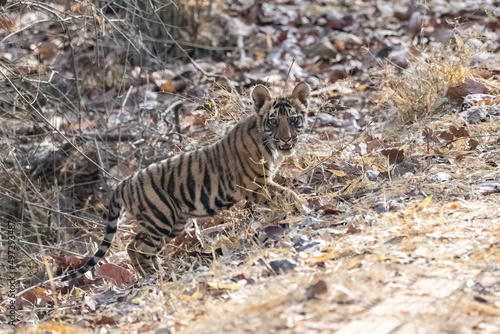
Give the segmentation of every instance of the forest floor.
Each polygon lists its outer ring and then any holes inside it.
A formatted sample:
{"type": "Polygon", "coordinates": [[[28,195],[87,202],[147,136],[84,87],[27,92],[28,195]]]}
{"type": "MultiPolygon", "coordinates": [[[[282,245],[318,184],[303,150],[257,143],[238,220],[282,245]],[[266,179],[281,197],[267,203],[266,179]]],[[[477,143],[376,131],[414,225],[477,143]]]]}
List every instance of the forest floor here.
{"type": "Polygon", "coordinates": [[[500,3],[494,0],[413,2],[399,1],[174,1],[163,6],[155,2],[76,2],[57,0],[44,2],[6,1],[0,11],[0,244],[0,331],[26,333],[388,333],[500,333],[500,3]],[[155,161],[214,142],[252,110],[248,92],[255,84],[266,84],[274,94],[288,94],[298,80],[311,84],[307,133],[302,138],[296,156],[285,161],[275,180],[299,192],[309,203],[306,213],[293,215],[279,205],[245,210],[243,203],[215,217],[189,220],[184,233],[165,247],[158,277],[142,280],[133,269],[125,249],[134,234],[132,220],[124,214],[114,244],[99,267],[75,282],[61,284],[56,278],[81,265],[94,253],[105,231],[101,216],[111,189],[118,181],[155,161]]]}

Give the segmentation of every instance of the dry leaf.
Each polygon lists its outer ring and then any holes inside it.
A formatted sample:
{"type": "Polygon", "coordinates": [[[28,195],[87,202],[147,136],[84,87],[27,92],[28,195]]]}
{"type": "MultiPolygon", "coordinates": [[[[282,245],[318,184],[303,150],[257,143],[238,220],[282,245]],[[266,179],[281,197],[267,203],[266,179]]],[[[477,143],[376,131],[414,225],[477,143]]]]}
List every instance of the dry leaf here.
{"type": "Polygon", "coordinates": [[[134,276],[131,272],[124,268],[111,263],[105,263],[100,266],[95,270],[95,274],[103,277],[119,287],[121,287],[125,284],[132,283],[134,280],[134,276]]]}
{"type": "Polygon", "coordinates": [[[328,171],[329,171],[335,175],[341,177],[346,176],[346,174],[340,171],[331,169],[328,169],[328,171]]]}

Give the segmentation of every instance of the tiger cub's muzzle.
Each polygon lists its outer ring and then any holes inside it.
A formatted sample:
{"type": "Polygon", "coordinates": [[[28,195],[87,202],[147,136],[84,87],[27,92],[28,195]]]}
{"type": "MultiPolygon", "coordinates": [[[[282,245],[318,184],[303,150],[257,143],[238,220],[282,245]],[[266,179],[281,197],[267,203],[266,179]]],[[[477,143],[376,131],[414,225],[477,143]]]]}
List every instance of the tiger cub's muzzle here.
{"type": "Polygon", "coordinates": [[[277,141],[277,145],[280,152],[286,155],[293,153],[297,139],[297,137],[289,137],[287,138],[281,138],[277,141]]]}

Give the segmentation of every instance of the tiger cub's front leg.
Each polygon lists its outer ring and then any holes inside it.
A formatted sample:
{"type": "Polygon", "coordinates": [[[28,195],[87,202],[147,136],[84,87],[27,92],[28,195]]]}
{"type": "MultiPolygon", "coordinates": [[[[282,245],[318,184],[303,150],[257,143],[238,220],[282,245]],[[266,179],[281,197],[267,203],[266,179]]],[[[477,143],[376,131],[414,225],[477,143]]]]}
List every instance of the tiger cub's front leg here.
{"type": "Polygon", "coordinates": [[[283,199],[289,203],[294,207],[297,212],[303,212],[303,205],[307,206],[308,202],[304,199],[298,194],[290,189],[280,185],[273,181],[268,180],[265,185],[262,186],[262,188],[257,190],[259,197],[257,200],[258,203],[268,203],[271,201],[280,203],[283,199]]]}

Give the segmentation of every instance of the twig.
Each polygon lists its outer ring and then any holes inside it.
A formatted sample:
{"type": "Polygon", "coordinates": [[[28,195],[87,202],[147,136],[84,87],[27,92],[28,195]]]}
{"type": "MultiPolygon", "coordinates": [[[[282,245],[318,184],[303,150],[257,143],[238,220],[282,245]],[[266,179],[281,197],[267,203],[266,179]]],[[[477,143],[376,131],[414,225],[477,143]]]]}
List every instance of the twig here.
{"type": "MultiPolygon", "coordinates": [[[[90,219],[82,217],[80,217],[67,213],[60,211],[55,210],[55,209],[32,202],[25,201],[24,203],[32,206],[47,210],[51,212],[59,214],[72,218],[78,219],[86,222],[95,224],[102,227],[106,227],[108,225],[106,224],[100,223],[90,219]]],[[[16,201],[21,202],[21,199],[15,197],[5,193],[1,194],[6,197],[16,201]]]]}
{"type": "Polygon", "coordinates": [[[51,20],[39,20],[41,21],[36,21],[21,28],[20,29],[13,32],[8,35],[1,40],[0,39],[0,44],[4,44],[5,41],[11,37],[40,23],[51,22],[51,20]]]}
{"type": "Polygon", "coordinates": [[[292,60],[292,62],[287,73],[287,75],[285,79],[285,86],[287,82],[291,71],[293,66],[295,62],[295,56],[292,60]]]}
{"type": "MultiPolygon", "coordinates": [[[[164,25],[166,33],[173,42],[193,65],[197,71],[198,70],[201,73],[207,77],[218,78],[220,78],[225,79],[230,86],[233,91],[238,95],[239,95],[237,91],[227,76],[225,75],[210,74],[205,72],[195,61],[195,60],[191,58],[187,52],[173,37],[170,32],[166,28],[158,14],[157,10],[154,10],[155,14],[159,20],[164,25]]],[[[150,2],[152,8],[155,8],[152,2],[150,2]]]]}
{"type": "Polygon", "coordinates": [[[78,106],[77,104],[79,115],[78,114],[79,125],[79,130],[81,133],[82,129],[82,125],[81,123],[82,113],[81,106],[83,100],[79,83],[78,71],[77,70],[76,58],[74,50],[72,43],[72,39],[70,31],[67,29],[66,24],[63,24],[64,29],[68,37],[70,50],[72,59],[73,61],[73,70],[75,78],[76,89],[78,98],[78,106]]]}
{"type": "MultiPolygon", "coordinates": [[[[98,157],[99,163],[101,166],[102,170],[104,170],[104,165],[98,143],[97,138],[94,137],[94,142],[96,149],[98,157]]],[[[104,175],[101,170],[100,172],[101,176],[103,185],[106,192],[109,193],[109,187],[105,179],[104,175]]]]}
{"type": "Polygon", "coordinates": [[[73,143],[69,139],[65,134],[64,134],[56,127],[37,109],[32,105],[18,89],[10,79],[5,73],[1,72],[4,77],[11,85],[17,93],[22,100],[31,108],[40,119],[54,131],[56,132],[74,148],[78,152],[85,158],[101,170],[108,176],[118,181],[120,181],[103,169],[94,161],[89,157],[73,143]]]}

